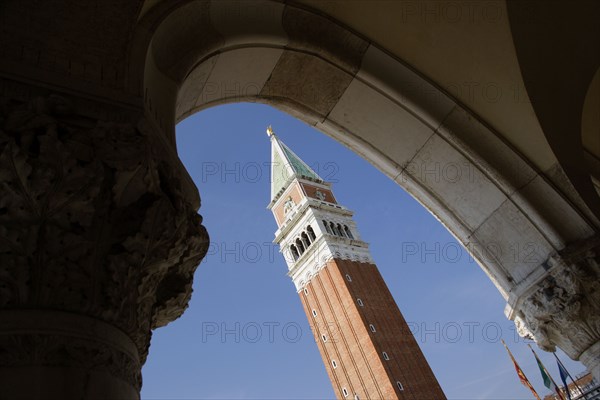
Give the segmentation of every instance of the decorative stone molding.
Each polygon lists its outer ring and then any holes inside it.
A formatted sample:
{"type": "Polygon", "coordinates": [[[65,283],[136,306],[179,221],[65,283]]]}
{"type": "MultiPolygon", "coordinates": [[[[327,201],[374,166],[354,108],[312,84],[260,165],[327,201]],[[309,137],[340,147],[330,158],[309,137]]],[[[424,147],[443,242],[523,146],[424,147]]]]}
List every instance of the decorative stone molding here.
{"type": "Polygon", "coordinates": [[[0,307],[6,309],[53,309],[94,317],[120,328],[136,343],[142,365],[147,354],[152,329],[165,325],[182,314],[190,299],[193,274],[208,247],[208,236],[200,217],[182,189],[182,177],[173,165],[172,152],[167,151],[157,132],[138,128],[132,123],[117,123],[95,120],[81,116],[70,101],[60,96],[52,95],[25,103],[2,100],[0,110],[0,307]]]}
{"type": "Polygon", "coordinates": [[[554,351],[559,346],[571,359],[583,361],[597,377],[600,373],[597,369],[598,362],[597,357],[591,357],[586,353],[589,349],[597,348],[600,341],[600,237],[595,237],[587,241],[568,247],[560,253],[550,258],[546,264],[550,272],[521,303],[520,310],[515,319],[518,332],[521,336],[535,340],[539,347],[546,351],[554,351]],[[588,360],[595,358],[596,372],[588,360]]]}
{"type": "Polygon", "coordinates": [[[125,382],[137,391],[141,388],[141,367],[137,349],[132,340],[120,330],[99,320],[68,313],[45,310],[0,310],[0,369],[9,368],[27,368],[33,366],[45,368],[75,368],[82,371],[94,371],[107,373],[113,377],[125,382]]]}

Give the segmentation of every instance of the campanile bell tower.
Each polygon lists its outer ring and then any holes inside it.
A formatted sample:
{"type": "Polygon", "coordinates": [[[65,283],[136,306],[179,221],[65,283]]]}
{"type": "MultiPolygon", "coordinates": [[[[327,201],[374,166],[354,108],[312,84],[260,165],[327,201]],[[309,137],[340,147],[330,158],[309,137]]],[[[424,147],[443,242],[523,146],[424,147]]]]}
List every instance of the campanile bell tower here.
{"type": "Polygon", "coordinates": [[[337,397],[343,399],[446,399],[443,392],[370,255],[368,244],[362,240],[352,216],[353,212],[337,203],[330,184],[322,179],[274,134],[270,126],[267,131],[271,141],[271,201],[268,207],[273,213],[278,226],[274,238],[286,260],[291,278],[299,295],[317,342],[324,363],[337,397]]]}

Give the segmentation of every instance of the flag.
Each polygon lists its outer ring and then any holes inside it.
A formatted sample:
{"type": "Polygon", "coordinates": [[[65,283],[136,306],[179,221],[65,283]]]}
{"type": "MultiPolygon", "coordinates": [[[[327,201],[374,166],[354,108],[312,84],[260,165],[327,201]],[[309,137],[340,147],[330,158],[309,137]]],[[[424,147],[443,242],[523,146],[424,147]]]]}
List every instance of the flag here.
{"type": "Polygon", "coordinates": [[[561,400],[565,400],[560,390],[550,375],[547,371],[545,367],[531,346],[530,344],[529,346],[534,355],[541,373],[545,386],[549,389],[553,391],[558,394],[558,395],[561,400]]]}
{"type": "Polygon", "coordinates": [[[570,392],[568,387],[567,380],[568,373],[558,358],[555,353],[555,357],[557,358],[557,362],[561,379],[564,385],[565,391],[569,400],[571,400],[570,392]]]}
{"type": "Polygon", "coordinates": [[[501,340],[509,355],[513,363],[520,380],[523,385],[530,389],[536,400],[541,400],[539,396],[527,378],[510,351],[507,346],[503,339],[501,340]]]}
{"type": "MultiPolygon", "coordinates": [[[[584,393],[583,389],[579,386],[577,382],[568,371],[564,365],[555,352],[553,353],[556,359],[559,366],[559,370],[561,374],[561,378],[563,379],[563,383],[566,380],[565,375],[569,377],[571,380],[574,386],[578,389],[580,393],[584,393]]],[[[569,390],[567,385],[567,393],[569,397],[569,399],[571,399],[569,390]]]]}

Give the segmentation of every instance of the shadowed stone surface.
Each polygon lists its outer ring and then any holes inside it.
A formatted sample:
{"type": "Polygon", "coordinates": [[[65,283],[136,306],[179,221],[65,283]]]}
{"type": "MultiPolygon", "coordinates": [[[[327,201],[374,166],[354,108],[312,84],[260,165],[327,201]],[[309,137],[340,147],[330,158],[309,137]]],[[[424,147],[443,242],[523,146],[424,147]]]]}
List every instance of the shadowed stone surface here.
{"type": "Polygon", "coordinates": [[[289,47],[315,54],[338,65],[343,69],[353,74],[357,72],[360,67],[363,56],[369,44],[368,42],[338,25],[332,23],[326,18],[298,8],[286,7],[283,16],[283,26],[290,40],[289,47]]]}

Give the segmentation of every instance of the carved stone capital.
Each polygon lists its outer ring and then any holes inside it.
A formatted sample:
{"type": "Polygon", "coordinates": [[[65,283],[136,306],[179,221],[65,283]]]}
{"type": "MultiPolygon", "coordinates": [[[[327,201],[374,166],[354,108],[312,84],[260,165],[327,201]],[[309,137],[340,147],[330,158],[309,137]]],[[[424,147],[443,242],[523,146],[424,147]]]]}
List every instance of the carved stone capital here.
{"type": "Polygon", "coordinates": [[[179,162],[157,132],[136,123],[117,123],[94,120],[77,113],[76,104],[62,97],[52,95],[25,103],[0,101],[0,309],[52,309],[93,317],[119,328],[129,336],[136,345],[141,363],[145,361],[152,329],[165,325],[182,314],[190,300],[193,274],[208,247],[208,236],[195,207],[182,188],[184,178],[174,165],[179,162]]]}
{"type": "MultiPolygon", "coordinates": [[[[587,241],[568,247],[560,253],[550,258],[547,263],[550,272],[522,301],[515,322],[519,335],[535,340],[540,348],[547,351],[555,351],[557,346],[573,359],[584,361],[590,357],[583,354],[599,345],[600,339],[600,238],[595,237],[587,241]]],[[[593,371],[593,366],[586,364],[597,377],[599,371],[593,371]]]]}

